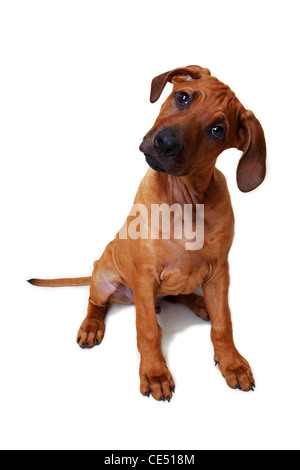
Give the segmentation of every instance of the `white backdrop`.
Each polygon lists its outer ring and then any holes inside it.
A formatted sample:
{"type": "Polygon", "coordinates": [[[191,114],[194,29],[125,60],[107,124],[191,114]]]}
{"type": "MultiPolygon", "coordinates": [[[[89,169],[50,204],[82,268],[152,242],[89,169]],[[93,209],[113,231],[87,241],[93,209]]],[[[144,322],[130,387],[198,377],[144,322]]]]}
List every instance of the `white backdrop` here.
{"type": "MultiPolygon", "coordinates": [[[[299,28],[296,1],[200,1],[79,1],[75,0],[27,1],[1,0],[0,5],[0,195],[1,199],[0,394],[0,447],[6,449],[280,449],[299,448],[299,246],[299,89],[299,28]],[[213,362],[210,328],[182,306],[165,305],[160,319],[164,332],[163,348],[177,385],[175,397],[169,405],[140,396],[134,307],[113,306],[108,316],[106,335],[102,345],[92,350],[80,350],[75,341],[78,328],[85,315],[88,297],[88,288],[37,289],[24,282],[27,278],[90,275],[93,264],[123,223],[147,166],[138,148],[142,138],[153,123],[163,101],[149,105],[150,82],[154,76],[176,67],[191,64],[207,67],[220,79],[231,86],[243,104],[254,111],[264,127],[268,146],[268,178],[262,187],[250,194],[239,193],[234,177],[240,152],[230,149],[219,158],[218,167],[227,176],[236,218],[236,237],[230,257],[231,279],[230,301],[237,347],[252,365],[257,384],[256,392],[248,394],[230,390],[213,362]]],[[[171,91],[169,84],[162,99],[171,91]]]]}

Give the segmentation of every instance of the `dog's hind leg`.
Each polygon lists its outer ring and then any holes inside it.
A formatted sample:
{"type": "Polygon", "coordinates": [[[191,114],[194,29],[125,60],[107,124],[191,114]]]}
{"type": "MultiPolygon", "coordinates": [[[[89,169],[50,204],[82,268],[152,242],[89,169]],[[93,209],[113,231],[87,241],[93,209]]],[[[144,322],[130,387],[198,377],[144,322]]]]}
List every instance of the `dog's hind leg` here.
{"type": "Polygon", "coordinates": [[[91,348],[101,343],[104,335],[105,327],[105,316],[111,303],[127,304],[125,305],[133,304],[133,294],[130,288],[125,285],[114,263],[112,253],[113,243],[108,245],[103,255],[100,260],[94,263],[94,269],[91,280],[90,291],[90,296],[87,315],[80,328],[77,337],[77,342],[81,348],[91,348]]]}
{"type": "Polygon", "coordinates": [[[101,343],[104,335],[105,327],[104,318],[109,306],[108,302],[103,304],[100,306],[94,305],[91,301],[89,301],[87,317],[83,322],[78,332],[77,338],[77,342],[81,348],[91,348],[101,343]]]}

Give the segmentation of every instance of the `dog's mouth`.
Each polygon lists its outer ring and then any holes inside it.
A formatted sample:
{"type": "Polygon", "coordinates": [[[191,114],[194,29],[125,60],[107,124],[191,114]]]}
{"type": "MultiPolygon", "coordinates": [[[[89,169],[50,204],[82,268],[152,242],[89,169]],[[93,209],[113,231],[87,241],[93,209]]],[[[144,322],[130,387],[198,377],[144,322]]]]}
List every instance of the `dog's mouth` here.
{"type": "Polygon", "coordinates": [[[165,173],[166,173],[166,171],[162,166],[157,160],[157,158],[152,156],[148,154],[145,154],[146,161],[149,166],[154,170],[158,172],[165,173]]]}
{"type": "Polygon", "coordinates": [[[187,174],[185,167],[184,169],[185,158],[183,154],[178,155],[174,160],[173,158],[171,163],[170,159],[164,162],[164,167],[158,157],[144,153],[146,161],[150,167],[157,172],[161,173],[165,173],[174,176],[183,176],[187,174]]]}

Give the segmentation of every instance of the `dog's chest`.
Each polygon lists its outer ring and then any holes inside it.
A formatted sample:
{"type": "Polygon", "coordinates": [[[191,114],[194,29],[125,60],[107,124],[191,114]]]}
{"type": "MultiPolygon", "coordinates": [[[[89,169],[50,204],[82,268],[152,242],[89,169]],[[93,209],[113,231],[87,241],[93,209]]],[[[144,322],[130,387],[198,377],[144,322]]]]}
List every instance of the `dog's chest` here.
{"type": "Polygon", "coordinates": [[[164,262],[160,277],[161,284],[160,288],[162,295],[169,295],[188,294],[194,292],[206,279],[214,274],[225,261],[232,242],[233,232],[233,226],[230,222],[230,229],[223,231],[222,226],[212,227],[209,223],[206,227],[203,246],[200,250],[186,250],[186,241],[179,244],[177,240],[173,240],[173,249],[164,250],[164,262]]]}
{"type": "Polygon", "coordinates": [[[176,258],[166,258],[160,273],[160,294],[164,296],[167,295],[171,295],[188,294],[194,291],[200,286],[207,275],[209,267],[204,258],[198,254],[185,251],[181,251],[176,258]]]}

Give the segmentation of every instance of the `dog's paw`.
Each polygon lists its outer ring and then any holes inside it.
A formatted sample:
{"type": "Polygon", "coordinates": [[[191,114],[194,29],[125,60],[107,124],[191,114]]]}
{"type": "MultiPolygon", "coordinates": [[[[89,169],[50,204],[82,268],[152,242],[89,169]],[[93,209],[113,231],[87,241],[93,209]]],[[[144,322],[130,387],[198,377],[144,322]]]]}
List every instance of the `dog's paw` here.
{"type": "Polygon", "coordinates": [[[179,302],[186,306],[191,310],[199,317],[203,320],[205,321],[209,321],[210,319],[209,313],[207,309],[205,301],[203,296],[192,293],[193,294],[185,295],[181,295],[174,297],[167,297],[166,299],[172,302],[179,302]]]}
{"type": "Polygon", "coordinates": [[[205,301],[203,296],[192,294],[188,297],[190,297],[190,301],[191,303],[190,307],[193,312],[203,320],[206,321],[210,321],[209,313],[207,309],[205,301]]]}
{"type": "Polygon", "coordinates": [[[198,316],[203,320],[209,322],[210,320],[209,312],[207,310],[205,306],[199,306],[198,308],[194,310],[194,313],[198,316]]]}
{"type": "Polygon", "coordinates": [[[92,348],[97,345],[101,343],[104,335],[105,327],[103,320],[90,319],[86,319],[82,324],[78,332],[77,338],[77,342],[81,348],[92,348]]]}
{"type": "Polygon", "coordinates": [[[225,359],[221,357],[220,361],[216,356],[216,365],[218,365],[220,370],[226,381],[228,386],[232,389],[237,389],[245,392],[254,391],[255,387],[255,380],[252,373],[249,363],[238,353],[236,353],[233,358],[227,357],[225,359]]]}
{"type": "Polygon", "coordinates": [[[175,384],[171,374],[168,369],[165,363],[160,364],[155,366],[147,367],[142,360],[140,371],[140,382],[141,380],[140,390],[142,395],[148,397],[152,394],[153,398],[158,401],[166,401],[170,402],[175,391],[175,384]]]}

